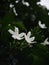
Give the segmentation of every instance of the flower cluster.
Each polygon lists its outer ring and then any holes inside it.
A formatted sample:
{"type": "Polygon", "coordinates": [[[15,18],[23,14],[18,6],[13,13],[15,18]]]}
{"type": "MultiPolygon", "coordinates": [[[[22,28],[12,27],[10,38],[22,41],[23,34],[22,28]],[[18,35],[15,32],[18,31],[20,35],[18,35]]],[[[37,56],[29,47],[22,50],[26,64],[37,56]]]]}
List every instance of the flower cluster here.
{"type": "MultiPolygon", "coordinates": [[[[35,36],[31,37],[30,38],[31,34],[31,32],[30,30],[27,34],[23,32],[21,33],[19,33],[19,28],[17,27],[16,26],[14,31],[10,29],[8,31],[11,35],[12,33],[12,38],[19,40],[25,39],[27,43],[37,43],[37,42],[33,40],[35,40],[35,36]]],[[[48,38],[46,38],[44,42],[40,43],[41,44],[45,45],[49,45],[48,38]]]]}
{"type": "Polygon", "coordinates": [[[30,30],[27,34],[23,32],[24,33],[19,33],[19,31],[18,26],[17,28],[16,26],[14,31],[10,29],[8,31],[11,35],[12,33],[12,38],[19,40],[21,40],[25,38],[25,39],[27,42],[28,43],[35,43],[37,42],[33,40],[35,40],[35,36],[31,37],[30,38],[31,34],[30,30]]]}

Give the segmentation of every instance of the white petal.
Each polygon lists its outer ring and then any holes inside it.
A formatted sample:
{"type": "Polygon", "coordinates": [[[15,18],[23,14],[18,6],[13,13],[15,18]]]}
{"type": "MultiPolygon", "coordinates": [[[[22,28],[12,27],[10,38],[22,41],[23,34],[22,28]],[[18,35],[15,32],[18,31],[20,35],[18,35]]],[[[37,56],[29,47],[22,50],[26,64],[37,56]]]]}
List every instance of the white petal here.
{"type": "Polygon", "coordinates": [[[34,41],[35,39],[35,37],[31,37],[30,40],[30,41],[34,41]]]}
{"type": "Polygon", "coordinates": [[[44,45],[49,45],[48,38],[46,38],[44,42],[40,43],[44,45]]]}
{"type": "Polygon", "coordinates": [[[43,27],[41,23],[41,21],[38,22],[40,23],[38,23],[41,28],[43,27]]]}
{"type": "Polygon", "coordinates": [[[41,27],[43,28],[47,28],[44,23],[43,25],[42,23],[41,27]]]}
{"type": "Polygon", "coordinates": [[[27,37],[26,33],[24,36],[26,41],[29,43],[30,40],[29,37],[27,37]]]}
{"type": "Polygon", "coordinates": [[[15,27],[15,30],[16,34],[19,34],[19,30],[18,27],[15,27]]]}
{"type": "Polygon", "coordinates": [[[26,7],[27,6],[29,6],[31,5],[27,2],[25,2],[26,7]]]}
{"type": "Polygon", "coordinates": [[[20,32],[19,37],[24,37],[25,33],[21,33],[20,32]]]}
{"type": "Polygon", "coordinates": [[[16,35],[12,35],[12,38],[17,39],[16,35]]]}
{"type": "Polygon", "coordinates": [[[13,8],[15,6],[12,4],[10,4],[10,8],[13,8]]]}
{"type": "Polygon", "coordinates": [[[39,44],[45,45],[47,45],[43,42],[39,44]]]}
{"type": "Polygon", "coordinates": [[[41,24],[41,21],[38,22],[38,23],[40,27],[44,29],[48,27],[45,26],[45,24],[41,24]]]}
{"type": "Polygon", "coordinates": [[[19,38],[18,36],[17,40],[22,40],[24,38],[19,38]]]}
{"type": "Polygon", "coordinates": [[[48,39],[47,37],[44,42],[45,44],[49,44],[48,39]]]}
{"type": "Polygon", "coordinates": [[[27,34],[28,38],[29,37],[31,36],[31,32],[29,31],[27,34]]]}
{"type": "Polygon", "coordinates": [[[26,1],[22,0],[23,5],[30,6],[29,2],[24,2],[26,1]]]}
{"type": "Polygon", "coordinates": [[[12,38],[19,40],[21,40],[18,36],[14,35],[12,35],[12,38]]]}
{"type": "Polygon", "coordinates": [[[46,38],[44,42],[47,42],[48,38],[46,38]]]}
{"type": "Polygon", "coordinates": [[[17,0],[14,2],[18,3],[20,1],[17,0]]]}
{"type": "Polygon", "coordinates": [[[38,43],[35,41],[31,42],[29,43],[38,43]]]}
{"type": "Polygon", "coordinates": [[[29,6],[31,5],[27,2],[23,2],[24,5],[29,6]]]}
{"type": "Polygon", "coordinates": [[[12,38],[19,40],[22,40],[24,38],[21,38],[17,35],[12,35],[12,38]]]}
{"type": "Polygon", "coordinates": [[[48,43],[43,42],[41,43],[40,44],[46,45],[48,43]]]}
{"type": "Polygon", "coordinates": [[[38,43],[36,41],[30,42],[32,41],[26,41],[30,44],[31,43],[38,43]]]}
{"type": "Polygon", "coordinates": [[[10,28],[8,31],[10,34],[14,34],[14,30],[13,32],[10,28]]]}
{"type": "Polygon", "coordinates": [[[16,16],[18,15],[18,14],[15,9],[14,7],[13,10],[13,11],[16,16]]]}
{"type": "Polygon", "coordinates": [[[27,43],[31,43],[30,39],[26,38],[25,39],[27,43]]]}

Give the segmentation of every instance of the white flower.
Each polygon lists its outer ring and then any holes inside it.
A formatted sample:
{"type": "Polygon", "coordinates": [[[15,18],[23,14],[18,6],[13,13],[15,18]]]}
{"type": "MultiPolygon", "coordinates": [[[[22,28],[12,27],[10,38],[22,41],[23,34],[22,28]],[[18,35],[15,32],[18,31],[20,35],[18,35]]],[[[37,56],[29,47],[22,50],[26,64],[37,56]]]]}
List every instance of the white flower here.
{"type": "Polygon", "coordinates": [[[35,40],[35,37],[34,36],[30,38],[31,34],[30,30],[27,34],[26,36],[26,34],[24,35],[25,39],[28,43],[37,43],[33,40],[35,40]]]}
{"type": "Polygon", "coordinates": [[[24,33],[20,33],[19,35],[19,30],[16,26],[15,28],[15,31],[14,31],[10,29],[8,31],[11,35],[12,33],[12,38],[19,40],[23,39],[24,37],[24,33]]]}
{"type": "Polygon", "coordinates": [[[48,38],[46,38],[44,42],[40,43],[44,45],[49,45],[48,38]]]}
{"type": "Polygon", "coordinates": [[[44,29],[48,28],[44,25],[46,24],[41,24],[41,21],[38,22],[38,23],[40,27],[40,28],[44,29]]]}

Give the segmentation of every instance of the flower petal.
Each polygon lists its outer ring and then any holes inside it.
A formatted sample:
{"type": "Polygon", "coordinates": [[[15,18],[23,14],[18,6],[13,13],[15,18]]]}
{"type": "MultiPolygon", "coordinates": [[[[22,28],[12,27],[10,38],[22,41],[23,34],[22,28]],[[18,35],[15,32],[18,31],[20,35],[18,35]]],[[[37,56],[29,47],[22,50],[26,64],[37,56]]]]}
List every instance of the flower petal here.
{"type": "Polygon", "coordinates": [[[30,42],[33,43],[38,43],[36,41],[32,41],[34,42],[30,42]]]}
{"type": "Polygon", "coordinates": [[[10,29],[8,31],[10,34],[14,34],[14,31],[10,29]]]}
{"type": "Polygon", "coordinates": [[[12,35],[12,38],[17,39],[16,35],[12,35]]]}
{"type": "Polygon", "coordinates": [[[44,45],[49,45],[48,38],[46,38],[44,42],[40,43],[44,45]]]}
{"type": "Polygon", "coordinates": [[[30,37],[31,36],[31,32],[30,31],[27,33],[27,37],[30,37]]]}
{"type": "Polygon", "coordinates": [[[47,37],[44,42],[45,44],[49,44],[48,39],[47,37]]]}
{"type": "Polygon", "coordinates": [[[32,41],[26,41],[30,44],[31,43],[38,43],[36,41],[30,42],[32,41]]]}
{"type": "Polygon", "coordinates": [[[25,33],[21,33],[20,32],[19,37],[24,37],[25,33]]]}
{"type": "Polygon", "coordinates": [[[31,37],[30,40],[30,41],[34,41],[35,39],[35,37],[31,37]]]}
{"type": "Polygon", "coordinates": [[[15,32],[18,32],[19,31],[18,27],[15,27],[15,32]]]}
{"type": "Polygon", "coordinates": [[[41,28],[48,28],[44,25],[46,24],[41,24],[41,21],[38,22],[40,23],[38,23],[41,28]]]}
{"type": "Polygon", "coordinates": [[[17,35],[12,35],[12,38],[19,40],[20,40],[24,39],[22,38],[17,35]]]}

